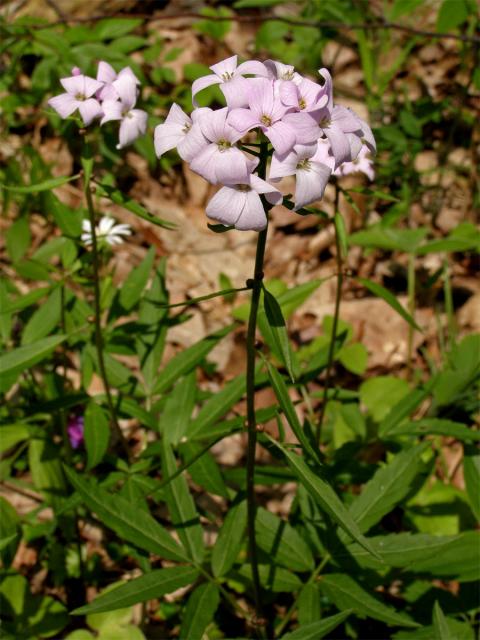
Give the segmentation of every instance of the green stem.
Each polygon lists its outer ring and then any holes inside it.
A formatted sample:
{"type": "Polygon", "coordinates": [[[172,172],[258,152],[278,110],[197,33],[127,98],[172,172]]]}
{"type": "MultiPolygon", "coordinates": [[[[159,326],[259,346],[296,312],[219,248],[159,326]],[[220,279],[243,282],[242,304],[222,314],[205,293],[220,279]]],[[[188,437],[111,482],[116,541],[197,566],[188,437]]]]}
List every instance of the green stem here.
{"type": "Polygon", "coordinates": [[[448,262],[445,258],[443,268],[444,271],[443,275],[445,310],[447,315],[448,323],[448,342],[450,350],[452,350],[455,343],[456,333],[456,325],[454,308],[450,275],[448,262]]]}
{"type": "MultiPolygon", "coordinates": [[[[258,235],[253,280],[248,283],[252,288],[252,293],[247,335],[246,395],[248,436],[246,474],[247,508],[247,528],[249,557],[251,565],[254,599],[258,626],[263,627],[261,621],[263,616],[255,529],[256,506],[255,485],[254,477],[255,473],[255,458],[257,439],[257,430],[255,410],[255,344],[257,317],[263,278],[263,268],[268,227],[268,218],[267,225],[258,235]]],[[[265,178],[266,165],[268,154],[268,144],[264,142],[260,146],[261,156],[258,173],[261,178],[265,178]]],[[[265,213],[267,217],[268,205],[264,200],[265,213]]]]}
{"type": "Polygon", "coordinates": [[[94,294],[94,308],[95,342],[100,376],[102,380],[105,391],[111,422],[111,427],[115,432],[126,455],[128,460],[131,461],[131,453],[127,442],[119,425],[117,418],[106,370],[103,352],[104,347],[101,323],[100,287],[99,280],[100,262],[99,258],[98,243],[96,233],[96,217],[90,185],[89,181],[85,186],[85,193],[91,229],[92,243],[93,280],[94,294]]]}
{"type": "Polygon", "coordinates": [[[337,270],[337,280],[334,315],[328,355],[324,386],[322,403],[319,417],[316,429],[316,442],[320,447],[321,432],[325,416],[326,408],[331,380],[337,333],[339,320],[340,306],[343,283],[343,266],[342,249],[339,235],[336,225],[335,227],[336,258],[337,270]]]}

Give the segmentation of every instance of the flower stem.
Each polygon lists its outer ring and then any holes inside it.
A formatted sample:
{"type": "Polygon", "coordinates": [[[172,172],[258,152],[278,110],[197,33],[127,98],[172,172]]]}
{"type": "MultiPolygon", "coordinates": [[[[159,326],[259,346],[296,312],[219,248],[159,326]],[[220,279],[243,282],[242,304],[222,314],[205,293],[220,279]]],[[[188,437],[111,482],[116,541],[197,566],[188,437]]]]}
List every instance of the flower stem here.
{"type": "Polygon", "coordinates": [[[96,217],[89,180],[85,185],[85,193],[91,229],[92,241],[93,285],[94,291],[94,313],[95,335],[95,342],[100,376],[102,380],[107,400],[108,407],[110,415],[111,427],[115,432],[124,451],[129,461],[131,460],[131,453],[127,442],[119,425],[117,418],[106,370],[103,352],[104,347],[101,322],[100,286],[99,279],[100,264],[96,231],[96,217]]]}
{"type": "MultiPolygon", "coordinates": [[[[263,614],[257,552],[255,528],[256,507],[255,484],[255,458],[257,439],[257,430],[255,410],[255,341],[258,310],[263,280],[263,268],[268,227],[268,204],[263,200],[267,222],[266,228],[258,233],[253,280],[249,284],[252,288],[252,294],[247,333],[246,401],[247,407],[247,420],[248,436],[246,474],[247,504],[247,524],[248,548],[251,567],[256,616],[259,629],[264,626],[262,622],[263,614]]],[[[258,171],[259,177],[265,179],[266,167],[268,155],[268,142],[263,141],[260,146],[260,161],[258,171]]]]}

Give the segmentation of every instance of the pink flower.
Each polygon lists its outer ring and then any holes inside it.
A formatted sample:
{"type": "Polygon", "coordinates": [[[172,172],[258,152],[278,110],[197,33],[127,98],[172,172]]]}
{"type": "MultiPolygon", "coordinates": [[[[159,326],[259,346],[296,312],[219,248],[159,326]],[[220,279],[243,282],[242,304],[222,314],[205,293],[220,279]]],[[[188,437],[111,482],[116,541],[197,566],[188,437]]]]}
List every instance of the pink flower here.
{"type": "Polygon", "coordinates": [[[359,118],[345,107],[337,105],[336,104],[330,112],[328,106],[313,114],[318,121],[322,133],[326,136],[330,143],[333,155],[335,159],[335,169],[343,162],[352,160],[352,153],[351,142],[354,140],[346,134],[355,133],[359,128],[359,118]]]}
{"type": "Polygon", "coordinates": [[[96,118],[102,116],[102,109],[99,102],[91,97],[103,85],[96,80],[82,74],[78,74],[76,68],[74,68],[74,76],[60,79],[60,81],[66,92],[50,99],[48,103],[62,118],[66,118],[72,114],[78,109],[86,127],[96,118]]]}
{"type": "Polygon", "coordinates": [[[300,82],[288,81],[283,81],[280,86],[279,93],[282,103],[290,107],[307,112],[318,110],[326,106],[328,102],[328,96],[325,88],[307,79],[301,79],[300,82]]]}
{"type": "Polygon", "coordinates": [[[268,76],[270,79],[277,80],[292,81],[296,84],[301,83],[302,77],[299,73],[295,71],[294,66],[290,65],[286,65],[280,62],[269,59],[270,60],[266,60],[264,64],[268,71],[268,76]]]}
{"type": "Polygon", "coordinates": [[[77,449],[84,441],[84,420],[83,416],[76,416],[70,418],[68,422],[67,429],[68,436],[73,449],[77,449]]]}
{"type": "Polygon", "coordinates": [[[272,204],[278,204],[282,199],[282,194],[274,187],[255,175],[250,175],[248,183],[230,185],[222,187],[213,197],[207,205],[206,212],[208,217],[226,226],[233,226],[239,230],[252,230],[259,231],[265,228],[267,224],[266,214],[259,194],[265,194],[266,199],[272,204]]]}
{"type": "Polygon", "coordinates": [[[207,142],[198,123],[194,123],[192,119],[196,119],[202,109],[196,109],[192,114],[192,118],[185,114],[183,110],[175,103],[173,103],[164,123],[159,125],[155,128],[154,139],[155,148],[157,156],[160,157],[166,152],[176,147],[181,158],[190,163],[197,154],[204,148],[207,142]]]}
{"type": "Polygon", "coordinates": [[[357,173],[362,173],[366,175],[370,181],[374,181],[375,174],[369,148],[365,145],[363,145],[356,159],[351,162],[342,163],[334,173],[334,175],[341,176],[357,173]]]}
{"type": "Polygon", "coordinates": [[[245,155],[234,145],[242,135],[227,122],[228,107],[213,111],[207,108],[199,110],[196,120],[205,139],[204,147],[197,152],[190,165],[191,169],[213,184],[235,184],[240,183],[249,184],[250,164],[245,155]]]}
{"type": "Polygon", "coordinates": [[[295,205],[294,209],[295,211],[323,197],[324,191],[331,174],[331,168],[322,162],[315,161],[315,156],[317,149],[317,145],[296,145],[293,151],[284,157],[279,157],[275,152],[273,155],[269,175],[269,180],[278,180],[285,176],[296,175],[295,205]]]}
{"type": "Polygon", "coordinates": [[[108,63],[104,61],[100,61],[98,65],[97,76],[97,80],[103,83],[103,85],[97,93],[97,98],[100,100],[117,100],[120,96],[117,89],[117,83],[122,84],[122,78],[128,78],[134,82],[136,87],[141,84],[129,66],[125,67],[117,74],[112,66],[108,63]]]}
{"type": "Polygon", "coordinates": [[[115,82],[115,89],[120,100],[111,99],[105,100],[102,105],[104,114],[100,124],[102,125],[111,120],[120,120],[119,139],[118,149],[123,148],[145,133],[147,125],[147,113],[142,110],[134,108],[137,96],[137,86],[136,82],[129,74],[125,74],[122,78],[118,78],[115,82]]]}
{"type": "Polygon", "coordinates": [[[237,66],[239,56],[235,55],[209,67],[214,73],[195,80],[192,86],[192,99],[194,106],[198,106],[195,98],[196,94],[207,87],[218,83],[226,99],[227,105],[231,108],[241,107],[246,105],[246,94],[248,86],[248,80],[242,76],[246,74],[252,75],[267,76],[268,72],[264,64],[258,61],[246,61],[237,66]]]}
{"type": "Polygon", "coordinates": [[[297,113],[287,113],[289,108],[282,104],[279,97],[274,96],[274,81],[261,78],[249,80],[248,101],[249,109],[242,108],[234,109],[229,113],[228,122],[243,134],[254,128],[259,127],[270,140],[276,152],[280,155],[288,153],[296,143],[305,143],[312,142],[318,138],[320,133],[317,124],[309,114],[297,113]]]}

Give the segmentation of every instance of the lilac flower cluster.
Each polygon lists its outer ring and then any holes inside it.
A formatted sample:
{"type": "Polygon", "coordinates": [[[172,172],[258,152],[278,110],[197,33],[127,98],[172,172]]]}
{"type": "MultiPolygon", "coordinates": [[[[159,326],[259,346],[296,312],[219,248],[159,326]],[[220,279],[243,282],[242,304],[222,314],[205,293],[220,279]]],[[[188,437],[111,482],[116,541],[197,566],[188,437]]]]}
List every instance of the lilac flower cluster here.
{"type": "Polygon", "coordinates": [[[189,117],[177,104],[173,104],[165,121],[155,129],[155,147],[158,157],[176,147],[181,158],[187,162],[192,170],[214,185],[222,186],[208,203],[206,211],[208,216],[224,225],[243,230],[260,230],[266,227],[267,221],[260,194],[271,204],[281,203],[284,197],[272,183],[288,176],[296,176],[295,211],[322,198],[331,174],[342,175],[353,171],[358,157],[368,164],[368,154],[375,151],[375,142],[370,126],[348,108],[333,103],[332,75],[324,68],[318,70],[324,84],[318,84],[296,72],[293,67],[273,60],[244,62],[239,65],[235,55],[210,67],[213,73],[198,79],[192,85],[193,112],[189,117]],[[252,130],[261,131],[270,142],[273,149],[266,182],[258,176],[259,157],[252,149],[252,130]],[[226,99],[226,107],[215,109],[198,107],[196,95],[205,88],[217,84],[226,99]]]}
{"type": "Polygon", "coordinates": [[[50,99],[47,103],[63,118],[67,118],[78,109],[85,126],[89,126],[94,120],[100,118],[101,125],[113,120],[120,121],[118,149],[122,148],[130,144],[140,136],[145,134],[147,123],[147,112],[135,108],[139,90],[139,81],[129,67],[125,67],[117,74],[111,65],[106,62],[100,61],[98,67],[96,79],[84,75],[78,67],[72,68],[72,77],[62,78],[60,81],[66,92],[50,99]]]}

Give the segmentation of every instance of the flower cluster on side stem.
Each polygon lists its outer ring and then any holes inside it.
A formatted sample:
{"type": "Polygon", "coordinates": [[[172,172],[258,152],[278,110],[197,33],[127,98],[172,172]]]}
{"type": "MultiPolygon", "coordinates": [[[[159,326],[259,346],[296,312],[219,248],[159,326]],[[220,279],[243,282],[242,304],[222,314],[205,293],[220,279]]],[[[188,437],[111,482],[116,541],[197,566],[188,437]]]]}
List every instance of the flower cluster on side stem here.
{"type": "Polygon", "coordinates": [[[67,118],[78,110],[85,126],[89,126],[96,120],[100,119],[101,125],[113,120],[120,121],[118,150],[130,144],[146,132],[147,122],[147,113],[135,107],[139,92],[140,83],[129,66],[125,67],[117,74],[111,65],[104,61],[99,61],[96,79],[84,75],[78,67],[73,67],[71,76],[59,80],[66,92],[50,99],[47,103],[63,118],[67,118]]]}
{"type": "Polygon", "coordinates": [[[333,80],[327,69],[319,69],[321,85],[300,75],[292,66],[276,61],[247,61],[239,64],[235,55],[210,67],[212,74],[198,79],[192,85],[193,112],[189,116],[177,104],[173,104],[164,123],[155,128],[155,147],[158,157],[174,148],[193,171],[220,188],[207,205],[206,214],[211,219],[236,229],[260,231],[266,227],[267,220],[260,194],[271,204],[279,204],[284,198],[275,184],[288,175],[296,178],[294,210],[298,210],[322,198],[330,176],[362,171],[370,176],[373,170],[368,156],[376,150],[375,141],[370,127],[350,109],[333,103],[333,80]],[[217,109],[198,106],[196,96],[205,88],[218,83],[227,105],[217,109]],[[258,142],[253,130],[263,134],[271,144],[271,159],[266,181],[258,176],[258,142]]]}

